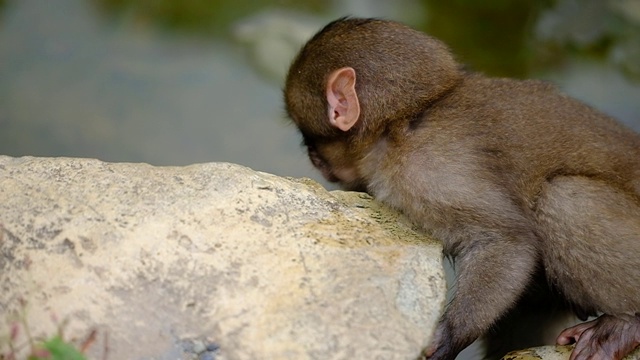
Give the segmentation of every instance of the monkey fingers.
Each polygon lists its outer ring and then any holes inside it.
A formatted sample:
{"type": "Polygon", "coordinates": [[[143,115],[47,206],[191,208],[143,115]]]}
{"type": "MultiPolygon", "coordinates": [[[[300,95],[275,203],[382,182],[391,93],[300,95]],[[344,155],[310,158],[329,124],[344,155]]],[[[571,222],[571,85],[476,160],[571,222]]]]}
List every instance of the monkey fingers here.
{"type": "Polygon", "coordinates": [[[561,332],[557,339],[558,345],[564,345],[572,343],[576,344],[574,349],[569,360],[609,359],[619,360],[635,349],[640,343],[640,319],[639,315],[618,317],[609,315],[602,315],[597,319],[568,328],[561,332]]]}
{"type": "Polygon", "coordinates": [[[556,341],[558,345],[567,345],[576,343],[580,337],[586,330],[591,329],[596,325],[597,320],[581,323],[566,329],[561,332],[556,341]]]}

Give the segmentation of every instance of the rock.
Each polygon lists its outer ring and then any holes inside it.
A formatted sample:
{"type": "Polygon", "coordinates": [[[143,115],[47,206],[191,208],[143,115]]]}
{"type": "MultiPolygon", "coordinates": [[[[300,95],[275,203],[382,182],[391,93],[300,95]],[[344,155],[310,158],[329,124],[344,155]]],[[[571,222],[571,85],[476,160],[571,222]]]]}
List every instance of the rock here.
{"type": "Polygon", "coordinates": [[[542,346],[539,347],[511,352],[503,357],[502,360],[535,360],[539,359],[550,360],[568,360],[571,353],[572,347],[570,346],[542,346]]]}
{"type": "MultiPolygon", "coordinates": [[[[0,315],[0,337],[4,337],[23,310],[32,335],[42,338],[56,333],[56,316],[66,338],[79,343],[95,329],[98,339],[89,348],[88,357],[99,359],[106,350],[108,359],[186,359],[196,357],[193,344],[216,344],[215,359],[412,359],[428,343],[446,298],[439,243],[416,233],[404,218],[381,206],[362,193],[328,192],[313,181],[283,178],[231,164],[211,163],[180,167],[155,167],[144,164],[105,163],[96,160],[65,158],[13,158],[0,156],[0,315]]],[[[14,344],[21,346],[25,343],[24,330],[14,344]]],[[[8,352],[7,344],[0,341],[0,355],[8,352]]]]}
{"type": "MultiPolygon", "coordinates": [[[[523,350],[513,351],[503,357],[502,360],[568,360],[570,356],[573,346],[542,346],[523,350]]],[[[636,360],[640,359],[640,349],[636,349],[633,353],[626,357],[625,360],[636,360]]]]}

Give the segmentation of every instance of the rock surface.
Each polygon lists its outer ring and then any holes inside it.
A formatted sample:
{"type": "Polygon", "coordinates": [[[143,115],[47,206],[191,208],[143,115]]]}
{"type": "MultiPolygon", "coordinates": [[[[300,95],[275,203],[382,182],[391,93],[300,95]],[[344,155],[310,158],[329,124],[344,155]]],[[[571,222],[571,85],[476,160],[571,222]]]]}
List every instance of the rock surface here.
{"type": "MultiPolygon", "coordinates": [[[[573,348],[572,346],[543,346],[534,348],[516,351],[510,353],[501,358],[504,360],[568,360],[573,348]]],[[[640,349],[637,349],[625,358],[625,360],[635,360],[640,359],[640,349]]]]}
{"type": "MultiPolygon", "coordinates": [[[[49,336],[57,330],[52,314],[63,323],[64,337],[79,342],[94,329],[98,338],[88,349],[89,358],[123,359],[192,359],[197,358],[236,359],[412,359],[428,343],[446,297],[440,244],[415,233],[405,219],[382,207],[361,193],[327,192],[313,181],[287,179],[224,163],[199,164],[186,167],[155,167],[144,164],[116,164],[87,159],[57,158],[0,158],[0,338],[4,338],[20,312],[24,312],[33,336],[49,336]],[[202,355],[207,347],[212,354],[202,355]]],[[[0,342],[0,354],[6,353],[8,344],[0,342]]],[[[15,343],[24,345],[23,334],[15,343]]]]}
{"type": "Polygon", "coordinates": [[[503,357],[502,360],[537,360],[541,359],[548,360],[568,360],[572,350],[572,346],[542,346],[539,347],[511,352],[503,357]]]}

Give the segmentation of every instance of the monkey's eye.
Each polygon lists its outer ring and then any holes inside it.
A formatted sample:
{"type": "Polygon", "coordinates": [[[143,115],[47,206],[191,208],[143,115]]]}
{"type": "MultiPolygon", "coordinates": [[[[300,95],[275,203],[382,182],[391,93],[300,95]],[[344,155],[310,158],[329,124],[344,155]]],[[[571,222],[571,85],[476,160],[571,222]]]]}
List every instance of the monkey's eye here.
{"type": "Polygon", "coordinates": [[[318,152],[316,146],[312,144],[305,144],[306,148],[307,146],[307,151],[310,153],[316,153],[318,152]]]}
{"type": "Polygon", "coordinates": [[[327,163],[322,157],[317,150],[315,146],[311,145],[308,145],[307,148],[308,156],[313,165],[317,168],[324,171],[324,170],[329,168],[327,163]]]}
{"type": "Polygon", "coordinates": [[[312,146],[314,146],[315,141],[312,140],[311,136],[308,135],[304,133],[302,133],[302,145],[303,145],[308,148],[312,146]]]}

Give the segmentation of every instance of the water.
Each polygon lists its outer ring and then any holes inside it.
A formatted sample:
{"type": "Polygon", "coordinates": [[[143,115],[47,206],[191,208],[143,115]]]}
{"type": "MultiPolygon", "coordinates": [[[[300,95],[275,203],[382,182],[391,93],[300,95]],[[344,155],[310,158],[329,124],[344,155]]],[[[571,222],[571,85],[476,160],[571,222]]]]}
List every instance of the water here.
{"type": "Polygon", "coordinates": [[[9,5],[4,11],[0,35],[0,153],[15,156],[24,155],[93,157],[108,161],[146,162],[158,165],[180,165],[211,161],[228,161],[283,175],[296,176],[314,175],[300,146],[295,129],[284,121],[280,89],[253,70],[242,48],[224,39],[169,34],[142,26],[109,23],[97,15],[88,2],[79,0],[56,0],[55,4],[38,0],[20,0],[9,5]]]}
{"type": "MultiPolygon", "coordinates": [[[[5,3],[0,22],[0,153],[15,156],[25,155],[91,157],[109,161],[146,162],[157,165],[183,165],[200,162],[221,161],[233,162],[280,175],[319,178],[308,163],[295,130],[284,118],[281,95],[281,76],[301,39],[296,39],[275,57],[269,57],[268,50],[278,46],[260,38],[249,41],[233,41],[230,35],[247,18],[227,19],[227,29],[204,35],[161,28],[132,16],[109,17],[94,2],[79,0],[18,0],[5,3]],[[267,44],[267,56],[261,56],[257,44],[267,44]],[[276,75],[259,71],[266,68],[276,68],[276,75]]],[[[542,72],[534,76],[554,80],[572,94],[639,128],[640,88],[606,65],[582,61],[561,68],[554,73],[542,72]]],[[[394,5],[376,0],[359,0],[332,3],[323,15],[301,12],[280,14],[281,18],[307,24],[307,28],[295,28],[288,33],[307,35],[329,19],[346,14],[395,18],[415,24],[423,23],[429,11],[418,2],[405,0],[394,5]]],[[[266,31],[258,27],[258,35],[266,31]]]]}

